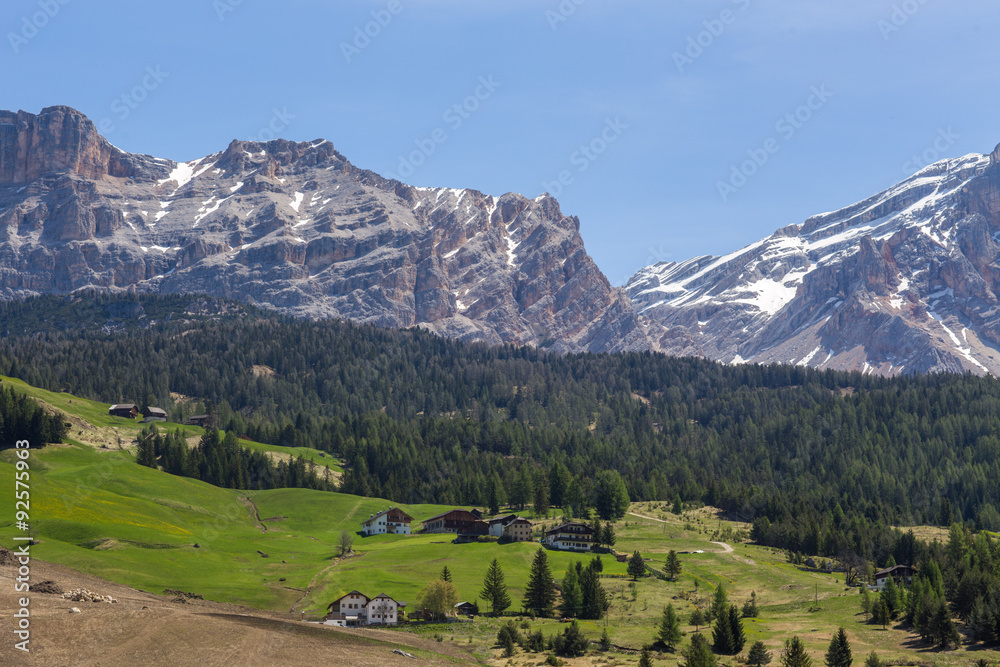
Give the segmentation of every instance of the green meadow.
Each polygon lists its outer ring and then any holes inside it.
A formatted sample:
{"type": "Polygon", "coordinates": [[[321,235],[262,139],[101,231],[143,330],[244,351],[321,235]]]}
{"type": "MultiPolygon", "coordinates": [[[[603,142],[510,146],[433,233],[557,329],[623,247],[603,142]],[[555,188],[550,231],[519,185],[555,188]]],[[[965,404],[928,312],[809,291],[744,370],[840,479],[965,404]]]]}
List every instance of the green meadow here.
{"type": "MultiPolygon", "coordinates": [[[[513,603],[508,613],[516,616],[538,544],[452,543],[450,534],[360,537],[360,521],[392,504],[386,500],[299,489],[244,491],[220,488],[137,465],[129,449],[93,447],[74,440],[31,451],[30,467],[32,555],[157,594],[172,589],[200,594],[209,599],[280,611],[301,611],[317,619],[330,601],[355,588],[371,596],[383,592],[414,607],[420,590],[448,566],[461,600],[477,600],[489,560],[499,559],[513,603]],[[353,554],[341,560],[338,546],[344,530],[353,536],[353,554]]],[[[744,543],[745,525],[722,520],[709,508],[691,509],[676,517],[665,503],[638,503],[615,525],[618,551],[642,553],[652,568],[662,570],[668,550],[680,551],[683,570],[676,583],[646,576],[634,584],[625,575],[626,565],[604,554],[604,585],[612,601],[607,620],[580,622],[593,640],[606,628],[614,644],[634,648],[653,642],[663,606],[671,603],[680,614],[686,636],[696,630],[686,620],[695,605],[706,607],[718,585],[725,585],[731,602],[741,605],[755,592],[760,616],[745,621],[748,642],[763,640],[777,660],[785,638],[800,635],[818,666],[832,635],[839,626],[846,627],[858,665],[872,649],[897,664],[964,665],[980,657],[996,662],[1000,653],[966,648],[941,652],[920,647],[904,629],[863,624],[858,589],[845,587],[842,574],[815,571],[786,562],[785,553],[744,543]]],[[[33,388],[4,378],[13,385],[99,430],[116,429],[123,440],[136,437],[140,425],[108,416],[105,405],[33,388]]],[[[422,626],[409,629],[475,647],[482,658],[500,658],[494,642],[499,620],[479,617],[475,622],[422,626]]],[[[8,499],[14,490],[14,452],[0,452],[0,486],[8,499]]],[[[548,551],[550,569],[558,581],[573,561],[591,556],[548,551]]],[[[315,456],[318,464],[338,463],[314,450],[301,451],[244,442],[281,455],[315,456]]],[[[440,505],[398,505],[419,522],[449,508],[440,505]]],[[[12,510],[0,518],[0,543],[10,546],[17,531],[12,510]]],[[[635,664],[637,655],[616,653],[584,659],[613,664],[635,664]]],[[[566,627],[555,619],[528,621],[549,635],[566,627]]],[[[518,651],[509,664],[538,665],[544,657],[518,651]]],[[[655,664],[677,665],[678,654],[657,654],[655,664]]],[[[537,519],[540,528],[557,522],[556,512],[537,519]]],[[[196,427],[182,427],[193,437],[203,433],[196,427]]]]}

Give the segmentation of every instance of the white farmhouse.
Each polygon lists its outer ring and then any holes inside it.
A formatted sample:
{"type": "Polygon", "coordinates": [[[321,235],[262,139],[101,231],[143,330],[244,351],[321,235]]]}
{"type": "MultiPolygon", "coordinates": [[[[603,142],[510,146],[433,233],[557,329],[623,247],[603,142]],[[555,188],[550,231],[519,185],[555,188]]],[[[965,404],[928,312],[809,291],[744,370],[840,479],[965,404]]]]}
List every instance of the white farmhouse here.
{"type": "Polygon", "coordinates": [[[401,510],[395,507],[370,516],[370,518],[362,523],[362,533],[366,536],[380,534],[411,534],[410,524],[413,518],[401,510]]]}

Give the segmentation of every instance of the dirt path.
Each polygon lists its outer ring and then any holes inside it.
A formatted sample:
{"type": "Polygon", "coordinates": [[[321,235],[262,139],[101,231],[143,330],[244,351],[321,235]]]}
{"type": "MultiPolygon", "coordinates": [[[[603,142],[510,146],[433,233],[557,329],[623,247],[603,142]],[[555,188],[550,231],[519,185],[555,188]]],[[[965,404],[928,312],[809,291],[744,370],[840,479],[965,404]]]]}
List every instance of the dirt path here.
{"type": "Polygon", "coordinates": [[[710,543],[721,546],[724,550],[719,553],[726,553],[731,554],[734,559],[749,565],[756,565],[755,561],[747,557],[735,553],[733,547],[725,542],[714,541],[710,543]]]}
{"type": "MultiPolygon", "coordinates": [[[[331,564],[317,572],[311,579],[306,588],[303,594],[292,606],[289,611],[293,613],[297,611],[296,609],[309,594],[316,585],[317,579],[338,565],[344,562],[347,559],[341,558],[337,558],[331,564]]],[[[348,556],[349,559],[359,557],[357,554],[353,556],[348,556]]]]}
{"type": "Polygon", "coordinates": [[[641,518],[650,520],[662,523],[670,523],[665,520],[653,517],[643,515],[632,512],[628,512],[627,514],[641,518]]]}
{"type": "Polygon", "coordinates": [[[259,529],[263,532],[267,533],[267,526],[261,521],[258,510],[254,502],[247,496],[241,495],[240,498],[241,503],[245,506],[259,529]]]}

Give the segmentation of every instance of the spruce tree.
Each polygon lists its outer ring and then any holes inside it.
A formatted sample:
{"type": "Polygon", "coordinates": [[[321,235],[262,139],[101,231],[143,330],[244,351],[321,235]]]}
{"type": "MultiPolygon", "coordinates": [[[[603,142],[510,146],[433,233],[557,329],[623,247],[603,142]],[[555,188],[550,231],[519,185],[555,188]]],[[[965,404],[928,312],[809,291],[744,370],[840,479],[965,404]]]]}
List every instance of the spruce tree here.
{"type": "Polygon", "coordinates": [[[741,617],[735,605],[731,605],[728,614],[728,618],[731,630],[730,634],[731,638],[730,653],[734,655],[740,653],[745,645],[746,641],[746,636],[741,617]]]}
{"type": "Polygon", "coordinates": [[[714,621],[712,636],[712,647],[714,652],[723,655],[731,655],[736,652],[731,649],[734,645],[733,631],[733,627],[730,622],[728,610],[719,614],[714,621]]]}
{"type": "Polygon", "coordinates": [[[511,604],[511,600],[507,592],[504,576],[498,560],[494,558],[489,567],[484,582],[484,586],[480,594],[480,598],[486,601],[490,607],[491,613],[495,616],[502,614],[511,604]]]}
{"type": "Polygon", "coordinates": [[[712,652],[706,639],[702,634],[697,633],[692,636],[689,646],[681,652],[684,658],[684,662],[679,664],[679,667],[717,667],[718,662],[716,657],[712,652]]]}
{"type": "Polygon", "coordinates": [[[885,603],[889,611],[890,618],[895,618],[899,610],[898,604],[899,598],[897,590],[897,586],[892,576],[889,576],[882,589],[880,597],[885,603]]]}
{"type": "Polygon", "coordinates": [[[604,524],[602,540],[600,541],[610,549],[613,548],[616,542],[616,535],[613,524],[610,520],[604,524]]]}
{"type": "Polygon", "coordinates": [[[747,663],[749,667],[762,667],[770,663],[772,659],[772,654],[768,652],[764,643],[758,640],[752,644],[748,652],[747,663]]]}
{"type": "Polygon", "coordinates": [[[556,594],[551,574],[547,562],[547,555],[544,549],[539,548],[534,557],[523,601],[523,608],[530,613],[540,616],[547,617],[552,615],[556,594]]]}
{"type": "Polygon", "coordinates": [[[782,653],[781,660],[782,667],[811,667],[811,658],[807,655],[804,644],[798,636],[793,636],[790,640],[786,641],[785,647],[782,653]]]}
{"type": "Polygon", "coordinates": [[[568,568],[561,585],[562,593],[562,600],[560,608],[563,617],[574,618],[579,616],[581,610],[583,598],[579,579],[575,565],[571,564],[568,568]]]}
{"type": "Polygon", "coordinates": [[[705,614],[700,608],[696,607],[691,613],[688,620],[689,624],[696,626],[696,632],[700,630],[700,626],[706,624],[705,614]]]}
{"type": "Polygon", "coordinates": [[[713,599],[708,611],[707,620],[710,621],[717,619],[723,614],[728,612],[728,599],[724,584],[720,583],[713,594],[713,599]]]}
{"type": "Polygon", "coordinates": [[[850,645],[844,628],[841,626],[833,636],[826,655],[825,663],[827,667],[850,667],[853,660],[850,645]]]}
{"type": "Polygon", "coordinates": [[[679,644],[682,638],[679,620],[672,604],[668,604],[664,609],[659,628],[657,639],[668,651],[673,652],[679,644]]]}
{"type": "Polygon", "coordinates": [[[452,582],[452,577],[449,568],[446,566],[444,566],[439,578],[444,581],[452,582]]]}
{"type": "Polygon", "coordinates": [[[868,656],[865,661],[865,667],[885,667],[883,662],[873,650],[868,656]]]}
{"type": "Polygon", "coordinates": [[[872,621],[877,624],[882,625],[884,630],[891,621],[891,616],[889,608],[884,598],[879,597],[874,604],[874,607],[872,611],[872,621]]]}
{"type": "Polygon", "coordinates": [[[640,656],[638,667],[653,667],[652,657],[648,648],[644,647],[641,651],[640,656]]]}
{"type": "Polygon", "coordinates": [[[645,565],[642,557],[638,551],[635,551],[628,561],[627,570],[627,574],[632,577],[634,581],[645,575],[646,571],[645,565]]]}
{"type": "Polygon", "coordinates": [[[666,574],[672,581],[676,581],[682,569],[682,566],[679,558],[675,550],[670,550],[667,557],[665,566],[666,574]]]}

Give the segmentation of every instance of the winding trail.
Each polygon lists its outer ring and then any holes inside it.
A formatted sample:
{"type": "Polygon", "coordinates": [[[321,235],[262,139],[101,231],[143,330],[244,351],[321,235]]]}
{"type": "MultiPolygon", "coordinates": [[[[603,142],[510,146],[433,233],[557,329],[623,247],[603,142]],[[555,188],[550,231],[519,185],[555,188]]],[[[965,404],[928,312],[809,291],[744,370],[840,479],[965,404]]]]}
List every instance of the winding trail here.
{"type": "Polygon", "coordinates": [[[255,504],[249,496],[240,495],[240,500],[250,513],[256,525],[261,531],[266,533],[268,529],[265,524],[261,521],[258,510],[255,504]]]}

